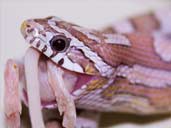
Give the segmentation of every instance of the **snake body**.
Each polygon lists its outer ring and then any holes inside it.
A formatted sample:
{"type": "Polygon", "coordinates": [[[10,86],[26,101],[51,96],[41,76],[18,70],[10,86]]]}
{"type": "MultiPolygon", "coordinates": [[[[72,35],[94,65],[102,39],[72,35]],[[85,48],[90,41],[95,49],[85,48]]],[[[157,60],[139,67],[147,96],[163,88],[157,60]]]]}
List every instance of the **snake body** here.
{"type": "Polygon", "coordinates": [[[171,44],[170,35],[171,30],[169,26],[171,26],[171,12],[168,8],[167,10],[159,11],[149,14],[135,17],[106,28],[102,31],[100,31],[89,29],[67,22],[55,17],[49,17],[42,19],[34,19],[28,20],[23,23],[22,32],[26,40],[34,47],[50,58],[53,61],[65,69],[85,75],[88,80],[84,84],[76,86],[71,93],[75,100],[76,105],[78,108],[93,109],[101,111],[114,111],[129,112],[139,114],[145,114],[166,112],[171,111],[171,103],[170,99],[171,93],[171,44]],[[66,51],[58,52],[52,48],[49,42],[53,37],[69,39],[70,44],[66,51]]]}

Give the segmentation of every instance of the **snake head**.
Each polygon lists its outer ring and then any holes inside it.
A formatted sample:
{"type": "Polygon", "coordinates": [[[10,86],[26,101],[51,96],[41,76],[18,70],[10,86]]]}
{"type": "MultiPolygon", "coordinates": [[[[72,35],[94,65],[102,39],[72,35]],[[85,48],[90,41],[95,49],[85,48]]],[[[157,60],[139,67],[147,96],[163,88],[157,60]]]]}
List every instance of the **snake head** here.
{"type": "Polygon", "coordinates": [[[48,57],[58,65],[65,69],[76,72],[81,73],[83,73],[91,75],[98,75],[103,74],[103,76],[105,76],[102,71],[102,70],[105,72],[110,70],[110,67],[103,62],[102,58],[98,56],[98,55],[95,51],[97,50],[90,48],[96,44],[100,43],[101,40],[99,32],[81,27],[72,23],[69,23],[60,19],[56,17],[46,17],[48,18],[40,19],[30,19],[23,22],[21,26],[21,32],[27,42],[33,47],[40,51],[48,57]],[[101,66],[106,67],[105,71],[103,70],[101,66]]]}

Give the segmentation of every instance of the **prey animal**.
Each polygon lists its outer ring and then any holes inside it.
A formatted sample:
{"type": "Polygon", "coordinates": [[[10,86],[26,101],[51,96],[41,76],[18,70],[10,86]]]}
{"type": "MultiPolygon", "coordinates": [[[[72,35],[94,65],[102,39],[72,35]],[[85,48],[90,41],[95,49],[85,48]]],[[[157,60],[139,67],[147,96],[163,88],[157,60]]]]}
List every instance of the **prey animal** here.
{"type": "Polygon", "coordinates": [[[101,112],[124,112],[145,115],[143,114],[164,113],[171,111],[171,27],[171,10],[158,11],[153,13],[132,18],[106,28],[102,31],[92,30],[73,24],[53,16],[42,19],[31,19],[24,21],[21,27],[21,33],[30,46],[21,62],[13,59],[8,59],[5,70],[5,109],[6,119],[10,127],[20,127],[20,117],[21,109],[20,94],[24,103],[28,106],[31,122],[33,128],[58,127],[75,128],[94,128],[98,127],[97,121],[98,117],[92,120],[76,118],[76,108],[101,112]],[[44,124],[41,109],[43,108],[51,109],[56,107],[63,118],[62,125],[55,122],[44,124]],[[18,92],[20,88],[21,93],[18,92]]]}

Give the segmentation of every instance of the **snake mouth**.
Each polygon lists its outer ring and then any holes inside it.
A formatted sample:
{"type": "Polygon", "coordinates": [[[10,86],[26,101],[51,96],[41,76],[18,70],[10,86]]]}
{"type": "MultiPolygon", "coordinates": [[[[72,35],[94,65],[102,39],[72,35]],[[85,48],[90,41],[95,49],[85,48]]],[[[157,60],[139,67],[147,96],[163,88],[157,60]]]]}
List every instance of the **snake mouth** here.
{"type": "Polygon", "coordinates": [[[90,75],[86,74],[73,71],[71,71],[62,67],[54,62],[52,62],[49,58],[42,54],[39,61],[39,69],[40,73],[39,73],[41,77],[41,74],[43,74],[43,72],[47,74],[48,71],[47,66],[47,62],[50,61],[54,64],[53,65],[60,69],[63,73],[63,75],[62,76],[65,83],[65,87],[67,88],[70,93],[71,93],[76,90],[80,88],[84,85],[85,85],[95,77],[94,75],[90,75]]]}
{"type": "MultiPolygon", "coordinates": [[[[38,76],[39,80],[40,92],[41,102],[43,107],[46,107],[50,108],[55,106],[53,105],[57,103],[56,102],[55,96],[51,87],[48,76],[48,70],[49,70],[47,65],[49,61],[57,68],[55,69],[59,69],[63,72],[62,76],[62,80],[63,78],[64,83],[63,87],[67,89],[68,92],[72,95],[74,92],[75,91],[79,89],[83,86],[90,82],[90,81],[96,77],[97,76],[89,75],[72,71],[68,70],[53,62],[47,57],[39,52],[41,55],[38,61],[38,76]]],[[[28,99],[27,96],[27,91],[26,86],[24,86],[23,91],[24,101],[27,106],[28,99]]],[[[59,81],[56,83],[59,84],[59,81]]],[[[28,59],[30,58],[26,58],[24,59],[28,59]]],[[[34,49],[34,50],[38,51],[35,49],[34,49]]],[[[30,56],[32,56],[31,54],[30,56]]],[[[57,84],[56,86],[58,86],[57,84]]]]}

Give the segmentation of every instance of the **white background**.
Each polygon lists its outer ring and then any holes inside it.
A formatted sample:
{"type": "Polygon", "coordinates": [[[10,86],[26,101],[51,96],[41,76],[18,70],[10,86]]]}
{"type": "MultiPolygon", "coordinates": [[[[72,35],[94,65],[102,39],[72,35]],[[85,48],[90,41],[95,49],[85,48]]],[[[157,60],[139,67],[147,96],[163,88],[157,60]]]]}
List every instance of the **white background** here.
{"type": "MultiPolygon", "coordinates": [[[[7,58],[11,58],[23,56],[25,51],[28,46],[23,39],[20,33],[20,25],[24,19],[50,16],[54,15],[83,26],[91,28],[99,28],[115,21],[137,14],[151,10],[164,7],[171,5],[171,2],[168,0],[83,0],[51,0],[47,1],[39,0],[31,0],[27,1],[23,0],[7,0],[1,1],[0,2],[0,102],[0,127],[3,128],[3,112],[3,106],[2,101],[3,97],[3,77],[4,65],[7,58]]],[[[162,118],[159,120],[154,120],[154,122],[150,122],[146,121],[148,123],[142,124],[136,124],[132,122],[127,124],[127,119],[121,123],[113,124],[113,128],[171,128],[171,117],[169,118],[162,118]]],[[[109,120],[115,120],[115,118],[124,117],[117,115],[109,120]]],[[[138,117],[141,119],[145,121],[145,118],[138,117]]]]}

